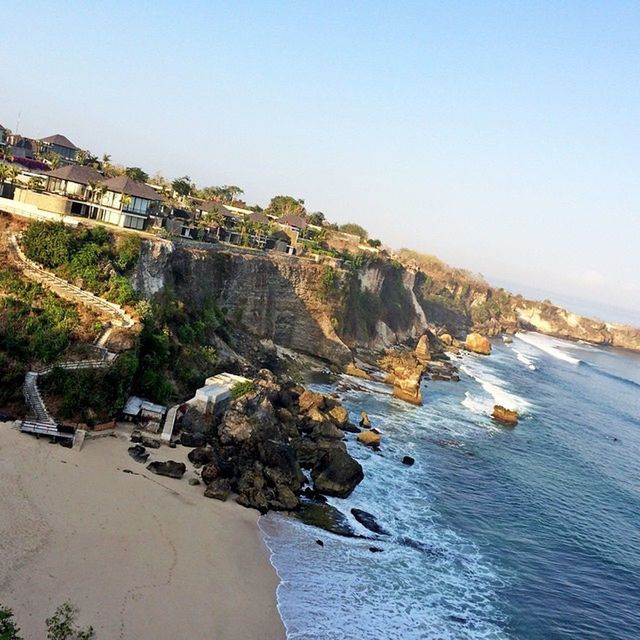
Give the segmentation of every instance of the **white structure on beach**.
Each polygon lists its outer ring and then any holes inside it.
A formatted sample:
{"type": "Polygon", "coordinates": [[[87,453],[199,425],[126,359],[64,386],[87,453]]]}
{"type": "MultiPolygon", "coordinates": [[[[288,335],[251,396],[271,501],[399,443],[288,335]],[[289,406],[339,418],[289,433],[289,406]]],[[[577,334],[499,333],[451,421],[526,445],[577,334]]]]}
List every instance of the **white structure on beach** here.
{"type": "MultiPolygon", "coordinates": [[[[213,414],[218,413],[224,408],[231,398],[231,391],[238,383],[250,382],[249,378],[228,373],[222,373],[205,379],[205,385],[197,390],[193,398],[189,399],[185,404],[192,407],[205,414],[213,414]]],[[[166,442],[170,442],[172,437],[176,419],[180,410],[185,405],[174,405],[167,413],[161,439],[166,442]]]]}

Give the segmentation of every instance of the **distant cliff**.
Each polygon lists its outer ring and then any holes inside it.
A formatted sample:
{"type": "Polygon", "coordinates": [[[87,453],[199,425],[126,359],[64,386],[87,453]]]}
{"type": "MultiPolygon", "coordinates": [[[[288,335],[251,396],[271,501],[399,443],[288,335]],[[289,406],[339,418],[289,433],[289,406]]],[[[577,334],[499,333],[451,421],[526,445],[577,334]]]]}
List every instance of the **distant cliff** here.
{"type": "Polygon", "coordinates": [[[379,350],[400,343],[413,344],[428,328],[462,337],[473,329],[492,335],[526,329],[560,337],[640,350],[640,330],[599,322],[578,316],[546,302],[534,302],[493,287],[461,270],[423,265],[402,255],[399,260],[369,259],[366,263],[339,269],[279,254],[202,245],[173,244],[169,242],[145,242],[134,279],[134,286],[146,297],[173,291],[186,303],[212,297],[234,325],[259,338],[267,338],[280,345],[311,354],[341,365],[351,360],[353,349],[379,350]]]}

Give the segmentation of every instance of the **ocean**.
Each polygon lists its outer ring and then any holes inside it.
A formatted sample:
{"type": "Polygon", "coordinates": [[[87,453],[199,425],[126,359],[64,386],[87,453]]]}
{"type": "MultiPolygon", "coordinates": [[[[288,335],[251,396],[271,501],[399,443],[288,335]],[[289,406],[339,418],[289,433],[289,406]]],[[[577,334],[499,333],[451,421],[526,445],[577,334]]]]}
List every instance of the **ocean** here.
{"type": "MultiPolygon", "coordinates": [[[[509,345],[496,341],[490,358],[466,354],[459,359],[461,382],[427,382],[423,390],[424,406],[418,408],[395,400],[382,385],[369,384],[367,389],[342,391],[341,398],[356,420],[363,409],[384,435],[380,454],[365,448],[349,437],[349,450],[365,468],[365,479],[348,499],[330,501],[350,518],[356,532],[372,535],[349,515],[354,506],[374,514],[389,534],[373,541],[340,537],[272,512],[259,522],[280,580],[278,603],[290,640],[414,640],[507,640],[638,640],[640,636],[640,354],[561,341],[536,334],[521,334],[509,345]],[[513,429],[496,426],[488,416],[495,403],[520,410],[521,422],[513,429]],[[400,463],[405,454],[417,460],[410,468],[400,463]],[[372,544],[383,550],[372,554],[372,544]]],[[[316,385],[321,391],[335,391],[340,386],[316,385]]]]}

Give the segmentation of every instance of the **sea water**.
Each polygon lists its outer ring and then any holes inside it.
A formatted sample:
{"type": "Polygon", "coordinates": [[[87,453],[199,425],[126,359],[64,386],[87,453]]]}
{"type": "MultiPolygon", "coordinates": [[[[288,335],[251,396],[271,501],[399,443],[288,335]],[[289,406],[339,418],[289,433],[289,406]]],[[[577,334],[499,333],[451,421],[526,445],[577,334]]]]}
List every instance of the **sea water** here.
{"type": "MultiPolygon", "coordinates": [[[[423,390],[425,405],[417,408],[396,400],[377,387],[343,392],[341,398],[356,421],[361,410],[367,410],[374,425],[384,433],[380,454],[349,440],[349,450],[363,465],[366,477],[348,499],[330,501],[350,518],[357,533],[372,535],[349,516],[354,506],[374,514],[390,535],[371,540],[342,538],[272,513],[260,521],[280,582],[278,593],[279,608],[291,640],[398,639],[640,640],[640,355],[566,342],[534,334],[522,334],[509,345],[496,342],[491,357],[467,355],[460,358],[461,382],[428,382],[423,390]],[[498,426],[489,415],[495,403],[519,410],[522,419],[515,429],[498,426]],[[417,460],[410,468],[400,463],[405,454],[417,460]],[[383,549],[372,554],[371,545],[383,549]]],[[[319,390],[334,391],[336,387],[320,386],[319,390]]]]}

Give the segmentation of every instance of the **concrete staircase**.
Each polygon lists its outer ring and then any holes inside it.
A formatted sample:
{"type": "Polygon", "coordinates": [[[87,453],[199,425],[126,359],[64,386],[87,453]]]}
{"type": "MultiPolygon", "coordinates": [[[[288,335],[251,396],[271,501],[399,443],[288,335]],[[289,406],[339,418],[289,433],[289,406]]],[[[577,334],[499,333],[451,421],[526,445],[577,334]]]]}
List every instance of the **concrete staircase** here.
{"type": "MultiPolygon", "coordinates": [[[[10,246],[24,275],[51,290],[61,297],[74,303],[88,307],[102,316],[106,315],[111,319],[94,344],[100,358],[78,361],[62,362],[38,371],[31,371],[26,374],[23,388],[25,399],[33,418],[22,422],[20,431],[65,438],[74,438],[73,434],[61,432],[46,408],[38,387],[38,377],[49,373],[56,368],[66,370],[107,367],[116,358],[116,354],[108,351],[106,346],[114,327],[132,328],[137,322],[119,306],[82,289],[47,271],[39,265],[28,259],[20,248],[17,237],[13,235],[10,239],[10,246]]],[[[82,447],[82,442],[78,442],[78,448],[82,447]]],[[[83,434],[80,440],[84,440],[83,434]]]]}

